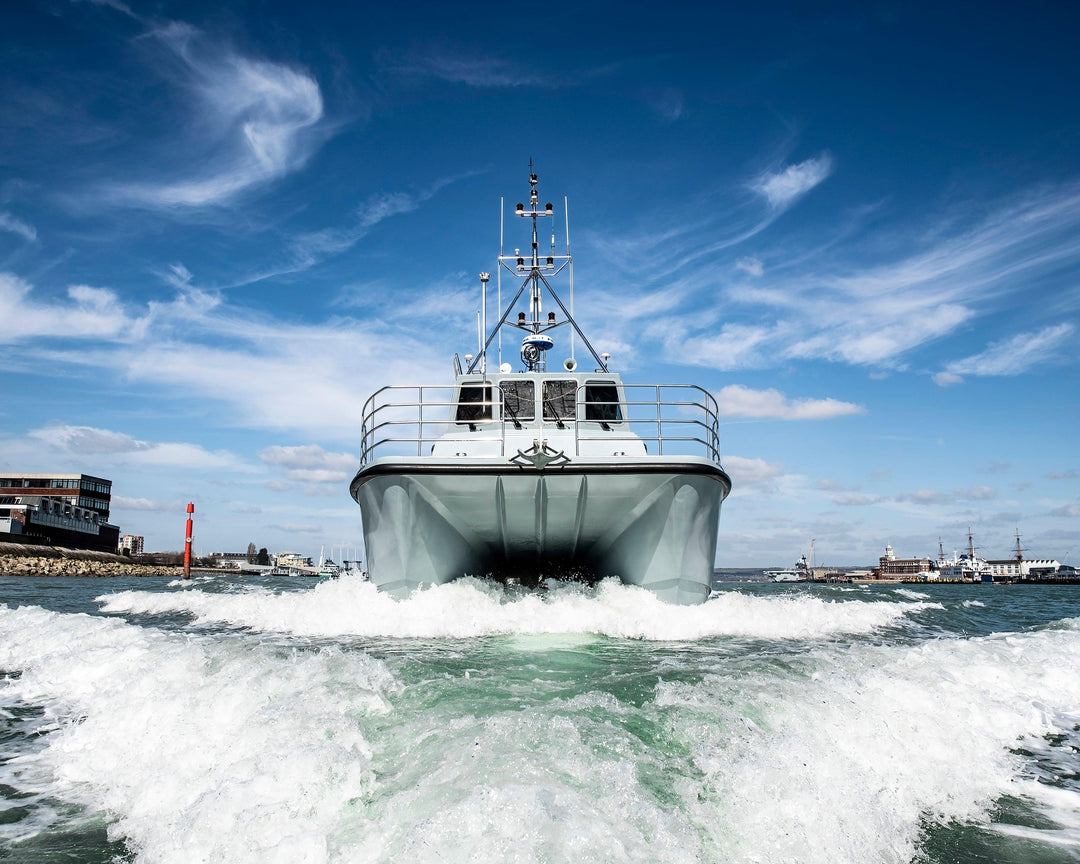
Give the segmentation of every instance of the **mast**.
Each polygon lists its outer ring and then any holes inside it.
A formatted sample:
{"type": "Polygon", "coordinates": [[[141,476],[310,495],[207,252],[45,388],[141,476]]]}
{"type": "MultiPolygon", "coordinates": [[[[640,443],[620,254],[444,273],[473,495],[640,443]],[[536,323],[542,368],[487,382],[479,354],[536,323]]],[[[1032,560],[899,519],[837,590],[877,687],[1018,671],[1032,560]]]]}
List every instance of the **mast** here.
{"type": "MultiPolygon", "coordinates": [[[[503,231],[500,232],[499,277],[499,300],[501,304],[501,274],[503,269],[518,277],[525,278],[505,309],[500,309],[500,317],[480,346],[477,355],[468,362],[466,373],[473,373],[479,364],[483,369],[487,352],[497,335],[501,343],[501,332],[503,325],[523,330],[521,358],[529,371],[546,371],[546,353],[555,343],[549,332],[568,323],[573,336],[579,336],[601,371],[607,372],[608,355],[597,353],[574,319],[572,308],[568,310],[548,280],[568,268],[573,293],[573,269],[569,246],[569,229],[567,217],[566,248],[562,254],[557,254],[554,230],[551,234],[550,253],[542,257],[539,251],[539,219],[554,217],[553,205],[549,202],[542,209],[539,203],[538,178],[530,158],[528,210],[523,201],[516,204],[515,215],[531,222],[531,247],[525,255],[520,248],[515,248],[512,255],[506,254],[503,247],[503,231]],[[559,321],[555,311],[543,312],[545,290],[566,319],[559,321]],[[511,319],[511,312],[528,291],[528,312],[519,312],[516,320],[511,319]]],[[[568,372],[576,368],[571,342],[571,355],[564,364],[568,372]]],[[[486,280],[482,278],[486,295],[486,280]]]]}

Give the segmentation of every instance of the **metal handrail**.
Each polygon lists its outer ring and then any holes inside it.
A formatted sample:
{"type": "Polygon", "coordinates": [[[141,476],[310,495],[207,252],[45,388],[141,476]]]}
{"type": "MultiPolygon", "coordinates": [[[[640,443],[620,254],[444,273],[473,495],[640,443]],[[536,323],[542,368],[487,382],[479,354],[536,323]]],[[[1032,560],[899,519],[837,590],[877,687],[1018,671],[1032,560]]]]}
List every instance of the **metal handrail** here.
{"type": "MultiPolygon", "coordinates": [[[[693,384],[619,384],[624,394],[637,395],[643,390],[652,390],[651,398],[584,402],[584,389],[589,383],[581,383],[575,391],[575,417],[563,419],[573,423],[574,453],[580,456],[581,442],[607,442],[628,441],[643,442],[647,452],[652,443],[658,456],[678,443],[691,445],[713,461],[720,462],[719,415],[717,402],[709,392],[693,384]],[[625,416],[618,420],[601,421],[584,417],[586,403],[590,406],[621,406],[625,416]],[[685,390],[692,394],[690,399],[664,398],[666,390],[685,390]],[[603,422],[609,427],[601,437],[595,430],[603,422]],[[589,433],[583,435],[582,424],[589,433]]],[[[365,403],[363,408],[360,459],[362,467],[376,458],[376,451],[397,444],[415,444],[415,455],[422,456],[439,441],[498,442],[500,457],[506,454],[506,426],[513,420],[505,415],[503,391],[493,382],[491,400],[461,403],[450,398],[455,385],[388,385],[375,392],[365,403]],[[492,417],[467,421],[470,428],[457,436],[448,433],[447,429],[467,423],[453,419],[457,408],[463,404],[476,408],[490,408],[492,417]],[[411,391],[415,398],[400,401],[379,401],[403,391],[411,391]],[[450,392],[450,396],[438,400],[429,396],[431,391],[450,392]]],[[[541,414],[535,420],[522,422],[525,427],[544,422],[541,414]]]]}

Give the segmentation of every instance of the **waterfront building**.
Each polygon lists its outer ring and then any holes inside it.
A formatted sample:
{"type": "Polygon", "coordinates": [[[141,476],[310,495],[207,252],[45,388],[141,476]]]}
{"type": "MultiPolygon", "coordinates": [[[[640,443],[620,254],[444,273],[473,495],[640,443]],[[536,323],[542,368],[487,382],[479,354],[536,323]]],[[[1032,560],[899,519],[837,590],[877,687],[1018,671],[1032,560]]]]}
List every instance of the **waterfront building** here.
{"type": "Polygon", "coordinates": [[[246,552],[213,552],[207,557],[212,560],[215,567],[223,569],[228,569],[239,570],[244,568],[249,562],[248,556],[246,552]]]}
{"type": "Polygon", "coordinates": [[[1042,559],[1020,560],[1014,559],[989,560],[987,564],[995,581],[1013,581],[1031,578],[1054,578],[1061,566],[1060,562],[1053,559],[1042,559]]]}
{"type": "Polygon", "coordinates": [[[106,479],[79,473],[0,473],[0,496],[21,496],[48,497],[68,505],[96,512],[104,523],[108,521],[110,512],[112,481],[106,479]]]}
{"type": "Polygon", "coordinates": [[[123,535],[120,540],[119,548],[120,554],[137,555],[141,555],[144,551],[144,537],[137,535],[123,535]]]}
{"type": "Polygon", "coordinates": [[[272,564],[277,567],[282,569],[291,568],[310,568],[314,566],[312,557],[308,556],[304,556],[297,552],[283,551],[271,557],[272,564]]]}
{"type": "Polygon", "coordinates": [[[7,534],[7,539],[16,542],[43,543],[63,547],[116,553],[119,542],[119,527],[108,523],[112,484],[110,480],[83,474],[39,473],[8,473],[0,475],[0,535],[7,534]]]}
{"type": "Polygon", "coordinates": [[[881,579],[921,578],[926,579],[932,578],[933,564],[930,558],[896,558],[891,544],[885,547],[885,554],[879,558],[879,570],[881,579]]]}

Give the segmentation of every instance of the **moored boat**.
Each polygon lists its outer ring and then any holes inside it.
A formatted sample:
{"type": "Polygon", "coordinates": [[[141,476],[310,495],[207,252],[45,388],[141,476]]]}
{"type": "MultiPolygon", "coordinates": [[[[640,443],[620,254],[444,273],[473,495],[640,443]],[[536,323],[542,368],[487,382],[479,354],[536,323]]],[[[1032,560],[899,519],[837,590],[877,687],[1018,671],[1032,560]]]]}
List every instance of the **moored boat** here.
{"type": "Polygon", "coordinates": [[[720,462],[717,403],[708,392],[694,385],[627,384],[609,366],[610,355],[597,353],[573,317],[573,264],[568,247],[560,254],[539,252],[538,222],[553,215],[553,205],[540,208],[537,176],[530,172],[529,206],[518,204],[514,213],[531,225],[531,251],[498,254],[499,320],[489,332],[486,323],[489,274],[481,273],[481,322],[477,353],[455,361],[455,382],[446,386],[386,386],[375,393],[364,407],[360,468],[349,489],[361,508],[369,577],[381,589],[401,597],[422,586],[444,583],[468,574],[533,586],[550,577],[588,581],[611,577],[646,588],[670,603],[689,604],[707,600],[712,581],[720,508],[732,485],[720,462]],[[521,331],[520,368],[489,358],[503,329],[521,331]],[[559,327],[570,333],[571,355],[552,372],[546,359],[559,327]],[[501,305],[503,272],[523,281],[508,304],[501,305]],[[570,303],[567,307],[550,282],[562,273],[570,277],[570,303]],[[574,351],[578,339],[591,357],[592,371],[579,370],[574,351]]]}
{"type": "Polygon", "coordinates": [[[770,570],[764,571],[764,576],[774,582],[794,582],[809,581],[811,577],[811,571],[806,556],[802,555],[792,569],[770,570]]]}

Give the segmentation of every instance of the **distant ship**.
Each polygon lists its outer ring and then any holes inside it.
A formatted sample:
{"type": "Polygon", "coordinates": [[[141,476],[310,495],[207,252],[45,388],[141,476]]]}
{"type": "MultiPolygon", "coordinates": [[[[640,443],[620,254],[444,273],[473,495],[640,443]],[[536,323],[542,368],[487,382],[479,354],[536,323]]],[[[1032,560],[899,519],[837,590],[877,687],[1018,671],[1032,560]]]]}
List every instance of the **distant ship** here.
{"type": "Polygon", "coordinates": [[[598,354],[574,319],[573,271],[568,230],[565,251],[557,255],[553,231],[550,251],[540,252],[540,223],[554,215],[552,204],[539,205],[538,181],[530,166],[528,205],[517,203],[515,215],[531,227],[531,245],[497,257],[498,322],[487,330],[488,273],[482,273],[477,353],[456,358],[453,386],[386,386],[374,394],[364,406],[360,468],[349,489],[361,509],[369,575],[375,586],[399,598],[422,586],[441,584],[469,574],[532,587],[551,577],[590,582],[613,576],[679,605],[706,601],[712,580],[721,505],[732,485],[720,462],[717,402],[707,391],[693,385],[628,384],[608,368],[609,354],[598,354]],[[571,354],[551,372],[546,360],[557,328],[568,330],[571,354]],[[518,331],[521,368],[501,360],[503,331],[518,331]],[[569,277],[569,305],[555,292],[549,280],[565,272],[569,277]],[[502,273],[522,281],[505,307],[502,302],[502,273]],[[593,369],[580,371],[574,352],[576,339],[589,354],[593,369]]]}
{"type": "Polygon", "coordinates": [[[954,552],[951,560],[945,559],[939,539],[938,579],[948,581],[981,582],[993,582],[992,570],[989,562],[977,556],[973,540],[973,536],[969,527],[968,534],[968,553],[958,555],[954,552]]]}
{"type": "Polygon", "coordinates": [[[811,572],[806,555],[802,555],[792,569],[772,570],[764,571],[764,576],[769,579],[775,582],[798,582],[811,580],[811,572]]]}

